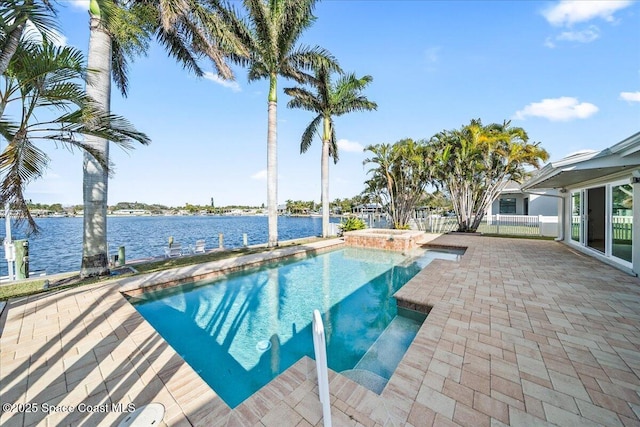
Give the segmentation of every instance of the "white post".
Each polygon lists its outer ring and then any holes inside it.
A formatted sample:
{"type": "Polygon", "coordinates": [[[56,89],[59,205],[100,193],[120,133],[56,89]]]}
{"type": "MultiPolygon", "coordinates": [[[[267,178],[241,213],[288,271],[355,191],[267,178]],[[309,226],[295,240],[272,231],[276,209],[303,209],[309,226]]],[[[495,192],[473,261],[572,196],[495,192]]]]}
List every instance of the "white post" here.
{"type": "Polygon", "coordinates": [[[543,235],[542,230],[542,215],[538,215],[538,223],[539,235],[541,236],[543,235]]]}
{"type": "Polygon", "coordinates": [[[317,376],[318,377],[319,397],[323,410],[323,423],[324,427],[332,427],[331,419],[330,398],[329,394],[328,375],[325,337],[323,324],[320,312],[317,309],[313,311],[313,337],[317,376]]]}
{"type": "Polygon", "coordinates": [[[12,244],[12,240],[10,212],[10,207],[9,203],[5,203],[5,224],[6,234],[4,243],[5,257],[7,261],[8,267],[8,280],[11,281],[15,280],[14,269],[14,262],[15,258],[13,252],[12,244]]]}

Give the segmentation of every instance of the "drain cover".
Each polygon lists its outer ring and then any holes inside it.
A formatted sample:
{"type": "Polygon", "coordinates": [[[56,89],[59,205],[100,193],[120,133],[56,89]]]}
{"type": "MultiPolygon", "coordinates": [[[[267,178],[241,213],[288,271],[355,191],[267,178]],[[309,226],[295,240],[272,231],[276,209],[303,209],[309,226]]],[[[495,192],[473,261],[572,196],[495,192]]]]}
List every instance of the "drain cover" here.
{"type": "Polygon", "coordinates": [[[147,427],[158,426],[162,420],[165,412],[165,408],[162,404],[154,402],[136,409],[135,411],[128,415],[119,423],[118,427],[147,427]]]}
{"type": "Polygon", "coordinates": [[[268,340],[262,340],[257,343],[256,348],[258,351],[263,352],[269,350],[271,347],[271,342],[268,340]]]}

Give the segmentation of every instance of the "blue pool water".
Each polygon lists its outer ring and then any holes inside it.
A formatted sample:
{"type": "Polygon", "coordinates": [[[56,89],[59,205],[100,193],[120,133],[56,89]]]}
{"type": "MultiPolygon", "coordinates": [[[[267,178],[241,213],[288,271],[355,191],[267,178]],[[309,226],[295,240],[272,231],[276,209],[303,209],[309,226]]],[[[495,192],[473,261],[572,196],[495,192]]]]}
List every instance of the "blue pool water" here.
{"type": "Polygon", "coordinates": [[[143,294],[130,300],[142,315],[218,394],[229,406],[234,407],[304,356],[313,357],[311,323],[313,309],[319,309],[323,313],[329,367],[350,377],[377,392],[381,391],[424,320],[424,315],[400,316],[392,295],[434,258],[457,259],[458,254],[430,250],[414,258],[394,252],[355,248],[345,248],[300,260],[277,263],[248,272],[235,273],[212,282],[190,284],[143,294]]]}

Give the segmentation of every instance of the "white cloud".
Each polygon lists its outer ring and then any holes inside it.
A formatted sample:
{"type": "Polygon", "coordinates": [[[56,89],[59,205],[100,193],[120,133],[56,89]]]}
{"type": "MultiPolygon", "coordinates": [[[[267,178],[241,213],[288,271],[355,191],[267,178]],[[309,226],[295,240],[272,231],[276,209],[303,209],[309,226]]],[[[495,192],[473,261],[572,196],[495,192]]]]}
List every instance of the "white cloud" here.
{"type": "Polygon", "coordinates": [[[570,26],[576,23],[589,21],[596,18],[600,18],[608,22],[613,22],[614,18],[613,14],[618,11],[631,5],[632,0],[599,0],[583,1],[563,0],[558,3],[543,11],[542,14],[551,25],[558,26],[570,26]]]}
{"type": "Polygon", "coordinates": [[[567,121],[575,119],[584,119],[590,117],[598,111],[598,107],[593,104],[585,102],[580,103],[577,98],[569,97],[561,97],[552,99],[544,99],[540,102],[531,103],[515,113],[514,118],[522,120],[529,116],[545,118],[552,121],[567,121]]]}
{"type": "Polygon", "coordinates": [[[570,41],[584,43],[589,43],[596,40],[600,37],[600,31],[597,26],[592,25],[587,29],[579,31],[566,31],[559,34],[556,38],[557,40],[566,41],[570,41]]]}
{"type": "MultiPolygon", "coordinates": [[[[42,42],[42,35],[31,21],[27,21],[25,29],[25,38],[38,42],[42,42]]],[[[67,46],[67,39],[64,35],[57,31],[49,28],[48,40],[56,46],[67,46]]]]}
{"type": "Polygon", "coordinates": [[[621,92],[620,95],[620,99],[625,101],[632,102],[640,102],[640,91],[635,91],[637,92],[621,92]]]}
{"type": "Polygon", "coordinates": [[[266,180],[267,178],[267,170],[265,169],[263,170],[261,170],[251,175],[251,178],[257,180],[266,180]]]}
{"type": "Polygon", "coordinates": [[[363,152],[364,148],[360,143],[352,141],[350,141],[346,139],[339,139],[337,142],[338,147],[339,151],[352,152],[363,152]]]}
{"type": "Polygon", "coordinates": [[[241,88],[237,82],[233,81],[225,80],[218,76],[218,75],[211,72],[204,72],[204,78],[209,80],[224,87],[228,88],[235,92],[240,92],[241,88]]]}
{"type": "Polygon", "coordinates": [[[72,0],[70,3],[73,7],[87,11],[89,10],[89,6],[90,2],[89,0],[72,0]]]}

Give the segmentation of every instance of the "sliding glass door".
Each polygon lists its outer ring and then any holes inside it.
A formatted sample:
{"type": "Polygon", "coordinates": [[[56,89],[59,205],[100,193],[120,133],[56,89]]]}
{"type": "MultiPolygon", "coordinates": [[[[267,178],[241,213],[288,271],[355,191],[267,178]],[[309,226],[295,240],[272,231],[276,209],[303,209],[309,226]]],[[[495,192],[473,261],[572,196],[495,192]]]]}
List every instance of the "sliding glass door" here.
{"type": "Polygon", "coordinates": [[[606,248],[606,202],[605,204],[606,195],[605,186],[602,187],[591,188],[586,191],[587,195],[587,218],[586,232],[587,238],[586,245],[605,254],[606,248]]]}
{"type": "Polygon", "coordinates": [[[571,209],[570,226],[570,241],[583,246],[588,247],[616,261],[630,266],[632,262],[633,232],[633,187],[628,180],[624,180],[597,187],[575,190],[571,191],[570,205],[571,209]]]}

